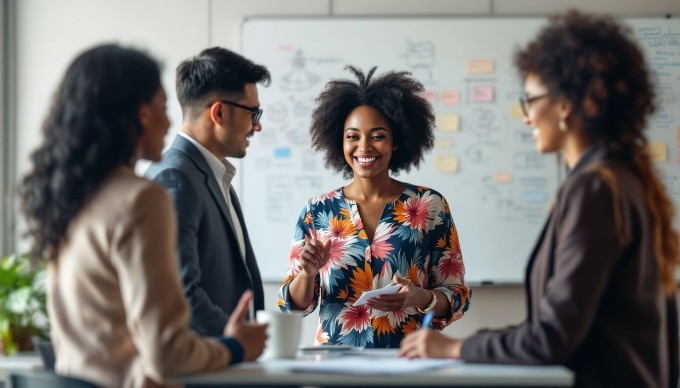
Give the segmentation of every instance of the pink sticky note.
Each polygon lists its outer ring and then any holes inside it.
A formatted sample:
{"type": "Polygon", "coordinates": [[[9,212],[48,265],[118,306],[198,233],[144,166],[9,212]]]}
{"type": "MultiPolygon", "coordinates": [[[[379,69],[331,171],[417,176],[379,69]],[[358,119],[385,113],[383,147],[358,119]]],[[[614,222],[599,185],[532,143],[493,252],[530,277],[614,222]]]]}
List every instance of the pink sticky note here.
{"type": "Polygon", "coordinates": [[[442,93],[442,104],[445,105],[458,105],[459,103],[460,95],[458,91],[459,90],[444,90],[442,93]]]}
{"type": "Polygon", "coordinates": [[[491,85],[477,85],[473,87],[473,94],[472,98],[473,102],[480,103],[490,103],[494,102],[495,98],[495,86],[491,85]]]}
{"type": "Polygon", "coordinates": [[[437,98],[437,94],[436,91],[429,89],[425,89],[421,94],[422,97],[432,104],[436,103],[437,98]]]}

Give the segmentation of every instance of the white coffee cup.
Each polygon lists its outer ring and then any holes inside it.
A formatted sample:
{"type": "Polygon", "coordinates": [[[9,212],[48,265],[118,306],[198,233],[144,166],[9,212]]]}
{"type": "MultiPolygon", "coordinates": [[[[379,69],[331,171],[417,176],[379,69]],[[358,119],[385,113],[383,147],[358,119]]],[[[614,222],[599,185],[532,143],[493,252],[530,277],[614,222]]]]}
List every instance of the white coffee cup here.
{"type": "Polygon", "coordinates": [[[256,322],[261,323],[267,323],[268,327],[267,332],[268,338],[264,352],[260,358],[265,359],[295,358],[297,352],[302,324],[302,318],[304,314],[300,312],[293,312],[269,311],[262,310],[257,312],[256,322]]]}

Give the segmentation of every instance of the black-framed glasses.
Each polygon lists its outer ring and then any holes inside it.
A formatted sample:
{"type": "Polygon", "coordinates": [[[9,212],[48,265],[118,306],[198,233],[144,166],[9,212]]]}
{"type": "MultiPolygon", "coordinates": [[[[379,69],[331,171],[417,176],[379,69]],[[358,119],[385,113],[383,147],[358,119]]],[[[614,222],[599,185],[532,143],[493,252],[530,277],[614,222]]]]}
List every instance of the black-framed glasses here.
{"type": "Polygon", "coordinates": [[[248,111],[252,113],[252,118],[251,120],[253,125],[257,124],[259,121],[262,115],[263,111],[264,110],[258,107],[250,107],[233,102],[225,100],[220,100],[221,103],[237,107],[248,111]]]}
{"type": "Polygon", "coordinates": [[[535,101],[545,97],[548,97],[550,95],[547,93],[543,94],[537,95],[536,96],[526,97],[520,97],[519,100],[520,106],[525,117],[528,117],[528,112],[532,103],[535,101]]]}

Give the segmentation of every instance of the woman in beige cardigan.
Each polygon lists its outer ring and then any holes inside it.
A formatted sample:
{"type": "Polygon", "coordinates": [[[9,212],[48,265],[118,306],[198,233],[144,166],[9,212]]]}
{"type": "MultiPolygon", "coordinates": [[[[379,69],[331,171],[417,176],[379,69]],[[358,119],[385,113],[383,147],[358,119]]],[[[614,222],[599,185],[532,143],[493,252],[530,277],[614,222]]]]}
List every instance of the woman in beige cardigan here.
{"type": "Polygon", "coordinates": [[[156,62],[141,52],[113,45],[94,47],[79,55],[69,67],[57,91],[53,105],[44,124],[44,142],[32,155],[33,170],[24,178],[20,191],[23,210],[28,220],[34,256],[48,260],[48,307],[58,373],[88,380],[103,386],[136,387],[167,385],[172,376],[220,369],[239,361],[256,359],[264,349],[266,326],[246,322],[244,317],[253,294],[247,291],[220,338],[202,338],[190,331],[188,324],[189,312],[180,283],[176,255],[176,224],[173,206],[163,188],[134,174],[132,167],[137,158],[159,161],[169,123],[166,113],[166,96],[160,81],[160,72],[156,62]]]}

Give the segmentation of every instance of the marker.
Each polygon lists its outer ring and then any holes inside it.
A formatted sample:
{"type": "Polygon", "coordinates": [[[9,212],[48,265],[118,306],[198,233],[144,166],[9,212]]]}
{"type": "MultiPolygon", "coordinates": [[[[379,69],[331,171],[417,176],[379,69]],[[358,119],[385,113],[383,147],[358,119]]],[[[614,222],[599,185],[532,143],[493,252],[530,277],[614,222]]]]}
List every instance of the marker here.
{"type": "Polygon", "coordinates": [[[424,315],[421,326],[421,329],[426,329],[430,327],[431,325],[434,314],[434,312],[433,311],[429,311],[424,315]]]}

